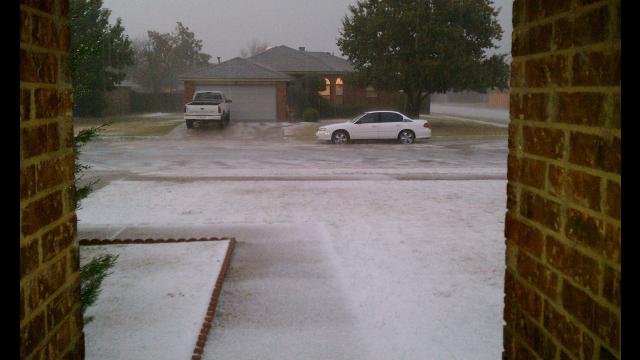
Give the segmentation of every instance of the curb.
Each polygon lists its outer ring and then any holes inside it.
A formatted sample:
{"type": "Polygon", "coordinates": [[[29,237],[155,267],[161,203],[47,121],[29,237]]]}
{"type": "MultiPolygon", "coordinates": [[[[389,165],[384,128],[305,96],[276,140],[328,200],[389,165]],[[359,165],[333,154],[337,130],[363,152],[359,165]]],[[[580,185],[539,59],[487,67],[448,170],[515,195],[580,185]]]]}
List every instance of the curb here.
{"type": "Polygon", "coordinates": [[[146,244],[169,243],[197,242],[206,241],[218,241],[229,240],[229,245],[211,295],[210,302],[192,353],[192,360],[201,360],[202,355],[215,314],[218,298],[221,292],[222,286],[225,276],[230,264],[230,260],[235,246],[235,238],[231,237],[211,237],[209,238],[201,238],[155,239],[151,238],[143,239],[80,239],[78,244],[83,246],[102,245],[129,244],[146,244]]]}
{"type": "Polygon", "coordinates": [[[203,352],[205,346],[215,313],[218,298],[221,292],[222,286],[225,276],[230,264],[230,260],[235,246],[235,238],[229,238],[229,245],[222,266],[215,284],[210,303],[207,309],[206,315],[204,320],[195,346],[193,351],[192,360],[201,360],[203,352]]]}
{"type": "Polygon", "coordinates": [[[230,240],[232,243],[236,239],[232,237],[210,237],[208,238],[178,238],[176,239],[172,238],[164,239],[160,238],[158,239],[151,238],[141,239],[142,238],[132,239],[129,238],[125,239],[99,239],[95,238],[91,239],[84,238],[79,240],[79,245],[85,246],[98,245],[128,244],[144,244],[167,243],[199,242],[202,241],[217,241],[230,240]]]}

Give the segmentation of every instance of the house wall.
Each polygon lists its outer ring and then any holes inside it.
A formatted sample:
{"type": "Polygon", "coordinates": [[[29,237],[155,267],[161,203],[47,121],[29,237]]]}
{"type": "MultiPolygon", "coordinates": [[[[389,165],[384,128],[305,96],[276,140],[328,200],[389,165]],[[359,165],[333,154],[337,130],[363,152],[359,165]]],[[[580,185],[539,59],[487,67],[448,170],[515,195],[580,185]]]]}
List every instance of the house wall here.
{"type": "Polygon", "coordinates": [[[184,104],[186,104],[192,101],[194,93],[195,93],[195,82],[193,81],[184,81],[184,104]]]}
{"type": "Polygon", "coordinates": [[[376,97],[367,97],[367,92],[365,87],[357,87],[345,82],[344,97],[344,105],[369,105],[373,108],[383,108],[392,106],[396,106],[402,103],[402,93],[398,92],[391,92],[379,90],[376,91],[377,95],[376,97]]]}
{"type": "Polygon", "coordinates": [[[508,163],[507,208],[505,223],[506,249],[504,359],[620,359],[621,319],[620,299],[621,281],[621,177],[620,0],[588,0],[546,1],[516,0],[513,5],[512,68],[508,163]]]}
{"type": "Polygon", "coordinates": [[[68,65],[70,41],[68,0],[31,1],[21,0],[20,6],[20,248],[20,359],[82,359],[84,355],[83,320],[80,302],[79,249],[76,239],[76,218],[71,199],[74,181],[74,165],[71,84],[68,65]]]}
{"type": "Polygon", "coordinates": [[[288,120],[288,115],[287,92],[288,88],[286,83],[280,83],[276,85],[276,115],[278,121],[284,121],[288,120]]]}
{"type": "Polygon", "coordinates": [[[487,102],[490,107],[497,108],[509,109],[509,105],[510,95],[509,91],[505,91],[501,92],[491,92],[487,94],[487,102]]]}

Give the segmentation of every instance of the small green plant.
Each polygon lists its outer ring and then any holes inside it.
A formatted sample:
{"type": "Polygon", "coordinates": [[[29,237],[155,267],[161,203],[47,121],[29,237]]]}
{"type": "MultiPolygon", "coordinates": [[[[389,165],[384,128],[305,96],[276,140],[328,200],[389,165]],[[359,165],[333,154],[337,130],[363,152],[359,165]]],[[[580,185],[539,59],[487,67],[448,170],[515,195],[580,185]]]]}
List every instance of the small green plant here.
{"type": "Polygon", "coordinates": [[[304,121],[315,122],[319,120],[319,113],[316,109],[312,108],[306,108],[303,112],[303,116],[302,116],[304,121]]]}
{"type": "MultiPolygon", "coordinates": [[[[81,200],[87,197],[93,190],[94,185],[100,181],[96,179],[81,186],[81,181],[84,175],[82,173],[90,168],[90,165],[82,164],[76,161],[74,170],[75,178],[74,186],[76,190],[71,192],[73,194],[72,203],[75,210],[79,209],[81,200]]],[[[99,134],[107,126],[111,124],[106,123],[101,125],[81,130],[74,138],[73,150],[76,158],[77,159],[80,153],[80,149],[88,142],[96,138],[99,134]]]]}
{"type": "MultiPolygon", "coordinates": [[[[104,279],[112,273],[108,271],[116,264],[118,255],[105,254],[96,257],[80,268],[80,278],[81,282],[80,297],[83,312],[96,301],[101,291],[100,287],[104,279]]],[[[91,321],[94,318],[90,317],[85,319],[85,324],[91,321]]]]}
{"type": "MultiPolygon", "coordinates": [[[[100,288],[103,281],[107,276],[111,274],[109,271],[116,263],[118,256],[109,254],[94,257],[86,264],[80,268],[80,298],[83,312],[96,301],[100,293],[100,288]]],[[[90,168],[90,166],[76,161],[74,172],[75,176],[73,196],[72,200],[74,209],[79,209],[81,200],[85,199],[93,190],[93,186],[100,180],[97,179],[83,185],[79,185],[84,171],[90,168]]],[[[82,130],[74,137],[73,150],[77,161],[80,150],[85,144],[99,136],[99,133],[110,124],[106,123],[101,125],[82,130]]],[[[91,317],[87,317],[84,323],[86,324],[94,319],[91,317]]]]}

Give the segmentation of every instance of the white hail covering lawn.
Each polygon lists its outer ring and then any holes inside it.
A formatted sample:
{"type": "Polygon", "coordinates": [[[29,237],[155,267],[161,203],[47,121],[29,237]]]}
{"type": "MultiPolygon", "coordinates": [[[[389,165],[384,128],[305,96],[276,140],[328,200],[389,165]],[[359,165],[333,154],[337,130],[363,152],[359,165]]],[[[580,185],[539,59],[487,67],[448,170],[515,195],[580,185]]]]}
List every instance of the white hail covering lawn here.
{"type": "MultiPolygon", "coordinates": [[[[446,181],[359,181],[205,181],[183,182],[115,181],[86,198],[78,212],[79,228],[104,226],[116,229],[126,226],[190,227],[196,225],[218,227],[221,235],[239,236],[234,258],[238,260],[253,247],[268,246],[268,240],[287,242],[278,245],[296,255],[310,248],[327,249],[317,254],[322,265],[323,279],[335,279],[341,286],[326,285],[338,292],[328,303],[344,302],[339,307],[345,314],[341,329],[354,344],[349,356],[331,333],[314,330],[313,324],[326,324],[314,314],[296,312],[307,296],[314,294],[313,281],[296,283],[295,291],[287,290],[287,279],[312,272],[312,265],[284,257],[287,264],[272,264],[282,271],[264,275],[269,284],[280,284],[288,293],[279,295],[280,301],[292,300],[292,305],[265,302],[262,296],[243,297],[237,293],[221,293],[221,301],[238,307],[218,309],[232,318],[253,310],[267,314],[274,309],[285,309],[272,324],[257,316],[237,326],[222,317],[209,338],[204,355],[216,353],[211,358],[310,359],[496,359],[501,357],[504,259],[503,223],[506,200],[506,180],[446,181]],[[313,356],[303,351],[313,347],[324,349],[322,354],[313,356]],[[260,227],[271,233],[260,244],[260,227]],[[259,346],[268,335],[271,346],[259,346]],[[246,337],[224,335],[242,332],[246,337]],[[285,232],[286,227],[303,231],[285,232]],[[282,230],[282,236],[271,234],[282,230]],[[279,275],[279,281],[268,279],[279,275]]],[[[243,267],[235,268],[233,260],[224,286],[235,289],[243,288],[248,294],[259,294],[265,282],[243,280],[243,267]]],[[[156,317],[173,316],[168,309],[158,310],[156,317]]],[[[148,281],[149,291],[162,284],[158,281],[148,281]]],[[[158,345],[171,339],[164,335],[157,340],[158,345]]],[[[121,283],[125,280],[114,276],[108,280],[121,283]]],[[[193,345],[184,335],[184,347],[193,345]]],[[[275,287],[264,295],[280,291],[275,287]]],[[[182,293],[190,287],[184,284],[182,293]]]]}
{"type": "Polygon", "coordinates": [[[93,316],[93,320],[84,327],[87,360],[120,359],[161,360],[190,359],[210,301],[211,295],[229,244],[228,240],[202,242],[81,246],[81,264],[83,265],[94,256],[102,254],[118,254],[117,263],[103,283],[101,292],[95,304],[87,309],[84,317],[93,316]]]}

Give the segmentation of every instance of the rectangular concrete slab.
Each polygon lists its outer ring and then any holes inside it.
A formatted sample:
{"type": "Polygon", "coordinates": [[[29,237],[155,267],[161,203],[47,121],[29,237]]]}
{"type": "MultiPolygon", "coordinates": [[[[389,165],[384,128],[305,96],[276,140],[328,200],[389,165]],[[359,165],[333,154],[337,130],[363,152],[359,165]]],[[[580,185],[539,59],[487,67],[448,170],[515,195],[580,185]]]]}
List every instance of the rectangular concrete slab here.
{"type": "Polygon", "coordinates": [[[229,240],[174,243],[98,245],[81,246],[81,266],[95,256],[105,254],[118,255],[117,263],[103,283],[101,292],[95,304],[87,309],[84,316],[94,318],[84,326],[86,350],[86,359],[190,359],[210,302],[214,287],[230,244],[229,240]]]}

